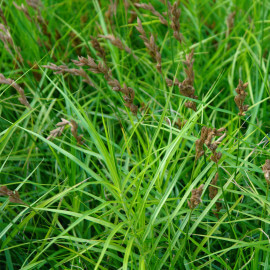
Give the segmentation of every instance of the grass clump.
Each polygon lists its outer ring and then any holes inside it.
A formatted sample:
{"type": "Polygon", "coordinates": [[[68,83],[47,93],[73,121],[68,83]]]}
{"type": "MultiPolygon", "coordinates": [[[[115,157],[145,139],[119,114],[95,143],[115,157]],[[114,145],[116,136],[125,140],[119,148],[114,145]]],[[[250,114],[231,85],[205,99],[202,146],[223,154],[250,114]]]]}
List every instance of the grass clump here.
{"type": "Polygon", "coordinates": [[[94,1],[3,0],[0,5],[0,175],[0,245],[1,269],[211,269],[269,269],[269,206],[269,132],[269,70],[270,66],[269,47],[269,4],[265,1],[240,1],[236,2],[216,1],[94,1]]]}

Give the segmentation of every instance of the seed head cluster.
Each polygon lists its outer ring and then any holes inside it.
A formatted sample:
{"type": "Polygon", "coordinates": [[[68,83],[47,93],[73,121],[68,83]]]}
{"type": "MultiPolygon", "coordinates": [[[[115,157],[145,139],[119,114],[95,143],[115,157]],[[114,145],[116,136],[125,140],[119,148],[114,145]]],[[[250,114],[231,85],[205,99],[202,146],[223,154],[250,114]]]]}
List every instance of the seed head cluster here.
{"type": "Polygon", "coordinates": [[[167,26],[168,24],[167,20],[163,17],[163,15],[158,12],[153,6],[152,4],[140,3],[135,3],[135,5],[137,8],[141,8],[149,11],[154,15],[158,17],[161,23],[167,26]]]}
{"type": "Polygon", "coordinates": [[[120,49],[120,50],[124,50],[125,51],[129,54],[130,54],[137,60],[138,58],[132,51],[129,47],[124,44],[119,38],[114,36],[115,35],[109,34],[111,35],[99,35],[100,38],[103,38],[111,42],[111,44],[120,49]]]}
{"type": "MultiPolygon", "coordinates": [[[[192,49],[191,53],[186,55],[186,59],[183,63],[187,66],[184,70],[186,75],[186,77],[183,82],[180,82],[176,77],[173,82],[173,80],[166,78],[166,82],[169,87],[174,85],[178,87],[181,95],[194,99],[198,99],[199,98],[195,95],[194,80],[194,76],[193,65],[194,61],[193,56],[194,56],[194,52],[192,49]]],[[[191,109],[195,111],[197,110],[195,101],[186,101],[185,104],[186,107],[191,109]]]]}
{"type": "Polygon", "coordinates": [[[58,66],[52,63],[48,64],[50,65],[43,65],[42,67],[55,71],[54,73],[57,74],[68,74],[82,77],[84,82],[85,82],[90,85],[90,86],[95,87],[94,83],[92,81],[85,71],[82,69],[70,68],[66,65],[62,65],[58,66]]]}
{"type": "Polygon", "coordinates": [[[20,87],[14,80],[5,78],[3,74],[0,74],[0,84],[4,84],[9,85],[15,89],[18,93],[21,96],[18,99],[22,105],[24,105],[29,108],[31,108],[31,107],[25,95],[24,89],[20,87]]]}
{"type": "Polygon", "coordinates": [[[248,83],[244,83],[240,80],[239,79],[239,83],[236,89],[236,91],[238,95],[236,96],[235,96],[234,100],[236,104],[240,111],[239,114],[240,116],[244,116],[246,111],[247,111],[249,106],[248,105],[244,105],[245,97],[246,99],[247,93],[245,91],[248,85],[248,83]]]}
{"type": "Polygon", "coordinates": [[[201,137],[195,142],[196,146],[196,160],[203,156],[205,151],[204,150],[203,146],[206,145],[208,149],[212,152],[211,160],[215,162],[217,164],[222,155],[220,152],[216,152],[216,150],[218,146],[226,135],[226,133],[222,133],[225,131],[225,128],[220,128],[220,129],[203,127],[201,130],[201,137]],[[213,142],[212,141],[215,136],[221,136],[219,139],[213,142]]]}
{"type": "Polygon", "coordinates": [[[81,57],[77,58],[80,60],[73,60],[73,63],[78,66],[85,66],[89,67],[89,71],[93,72],[94,73],[99,73],[103,74],[105,79],[112,88],[114,91],[118,91],[124,94],[123,98],[126,103],[124,105],[129,108],[133,115],[137,115],[138,107],[134,104],[135,92],[131,87],[127,87],[125,83],[122,87],[119,81],[112,76],[112,71],[108,68],[106,64],[100,62],[97,64],[94,59],[89,56],[86,57],[88,58],[81,57]]]}
{"type": "Polygon", "coordinates": [[[136,28],[141,35],[140,36],[140,37],[144,42],[145,45],[148,50],[151,57],[156,61],[157,65],[156,64],[157,71],[161,74],[162,74],[161,63],[161,54],[160,54],[158,46],[155,44],[155,40],[153,35],[152,32],[150,38],[148,38],[146,33],[142,26],[141,20],[138,18],[137,17],[137,22],[138,26],[136,26],[136,28]]]}
{"type": "Polygon", "coordinates": [[[60,137],[62,134],[66,126],[70,126],[71,130],[71,132],[73,136],[76,140],[78,144],[83,145],[83,139],[82,141],[83,135],[78,135],[78,124],[73,120],[71,120],[69,121],[63,118],[61,118],[61,122],[59,122],[56,124],[57,128],[51,131],[50,130],[50,135],[46,138],[49,140],[56,137],[60,137]]]}
{"type": "Polygon", "coordinates": [[[17,60],[21,63],[23,63],[23,59],[20,53],[20,50],[14,43],[10,33],[9,30],[8,26],[0,23],[0,40],[3,42],[4,46],[4,47],[11,56],[14,57],[12,50],[13,48],[17,57],[17,60]]]}
{"type": "Polygon", "coordinates": [[[192,195],[189,201],[188,200],[188,205],[190,209],[194,209],[197,206],[202,202],[201,197],[203,191],[204,185],[202,184],[198,187],[200,188],[194,189],[192,191],[192,195]]]}
{"type": "Polygon", "coordinates": [[[264,175],[265,178],[268,185],[270,185],[270,159],[267,159],[265,162],[265,163],[262,168],[264,175]]]}
{"type": "Polygon", "coordinates": [[[17,191],[13,191],[9,189],[5,186],[1,186],[0,189],[0,196],[5,196],[9,198],[10,202],[21,204],[27,204],[25,203],[20,199],[19,192],[17,191]]]}

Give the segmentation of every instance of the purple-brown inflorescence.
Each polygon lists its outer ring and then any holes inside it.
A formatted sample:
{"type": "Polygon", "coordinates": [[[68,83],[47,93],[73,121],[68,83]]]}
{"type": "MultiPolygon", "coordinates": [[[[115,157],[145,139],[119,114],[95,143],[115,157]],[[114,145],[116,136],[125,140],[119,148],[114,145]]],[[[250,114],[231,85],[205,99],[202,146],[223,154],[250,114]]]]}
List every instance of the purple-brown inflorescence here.
{"type": "MultiPolygon", "coordinates": [[[[158,12],[153,6],[152,4],[141,3],[137,3],[134,5],[138,8],[141,8],[150,11],[153,15],[158,17],[160,22],[164,25],[168,26],[168,24],[173,30],[173,34],[176,39],[181,43],[183,40],[183,36],[180,32],[180,25],[179,18],[180,20],[181,11],[179,7],[179,0],[178,0],[172,5],[168,0],[168,13],[164,11],[163,15],[158,12]],[[169,25],[167,19],[163,16],[167,15],[168,14],[171,21],[171,24],[169,25]]],[[[165,4],[165,1],[163,1],[163,4],[165,4]]]]}
{"type": "Polygon", "coordinates": [[[173,30],[174,31],[173,34],[176,39],[177,40],[181,43],[183,40],[183,36],[180,32],[180,25],[179,18],[180,20],[181,11],[179,7],[179,0],[177,0],[171,7],[170,5],[171,13],[171,18],[172,20],[171,27],[173,30]]]}
{"type": "Polygon", "coordinates": [[[24,105],[29,108],[31,108],[31,107],[25,95],[24,91],[14,80],[5,78],[3,74],[0,74],[0,84],[4,84],[9,85],[15,89],[18,93],[21,96],[18,99],[22,105],[24,105]]]}
{"type": "Polygon", "coordinates": [[[187,122],[187,120],[182,120],[179,118],[175,121],[174,126],[175,126],[179,129],[182,129],[187,122]]]}
{"type": "Polygon", "coordinates": [[[40,12],[40,10],[43,6],[41,0],[26,0],[26,3],[35,10],[40,12]]]}
{"type": "Polygon", "coordinates": [[[264,172],[264,176],[268,185],[270,185],[270,159],[267,159],[265,162],[265,163],[262,168],[263,172],[264,172]]]}
{"type": "Polygon", "coordinates": [[[5,48],[12,57],[14,57],[13,53],[12,52],[11,48],[13,48],[17,56],[18,61],[21,63],[23,62],[23,59],[20,53],[20,51],[19,49],[14,43],[10,33],[8,27],[2,24],[0,24],[0,39],[3,43],[5,48]]]}
{"type": "Polygon", "coordinates": [[[97,52],[97,55],[102,58],[105,63],[106,61],[106,54],[105,49],[101,46],[99,42],[95,37],[91,36],[91,43],[93,47],[97,52]]]}
{"type": "Polygon", "coordinates": [[[152,33],[149,40],[146,33],[142,26],[141,20],[138,17],[137,20],[138,26],[136,26],[136,29],[141,33],[140,38],[143,40],[146,47],[149,51],[150,56],[156,61],[157,65],[156,64],[157,71],[161,74],[162,74],[161,65],[161,54],[160,54],[158,46],[155,43],[154,37],[152,33]]]}
{"type": "Polygon", "coordinates": [[[50,65],[43,65],[42,67],[49,69],[54,71],[55,74],[69,74],[82,77],[84,82],[85,82],[90,85],[90,86],[95,87],[95,86],[88,75],[87,74],[83,69],[70,68],[66,65],[62,65],[58,66],[52,63],[48,64],[50,65]]]}
{"type": "MultiPolygon", "coordinates": [[[[132,23],[137,17],[137,15],[135,11],[131,10],[130,13],[131,15],[128,20],[128,23],[132,23]]],[[[130,6],[131,1],[129,0],[124,0],[124,6],[126,15],[128,14],[128,10],[130,6]]],[[[140,0],[134,0],[132,1],[133,5],[139,1],[140,0]]]]}
{"type": "Polygon", "coordinates": [[[201,197],[201,195],[203,191],[204,186],[205,185],[201,184],[198,189],[193,189],[192,191],[192,195],[189,201],[188,200],[188,205],[190,209],[193,209],[202,202],[201,197]]]}
{"type": "MultiPolygon", "coordinates": [[[[183,82],[180,82],[176,77],[174,81],[173,81],[167,78],[166,77],[166,82],[169,87],[173,85],[177,86],[181,95],[194,99],[198,99],[199,98],[195,95],[194,82],[194,75],[193,66],[194,60],[193,58],[194,52],[192,49],[191,53],[186,55],[186,59],[183,63],[187,66],[184,70],[186,75],[186,77],[183,82]]],[[[186,101],[185,104],[186,107],[191,109],[195,111],[197,110],[195,101],[186,101]]]]}
{"type": "Polygon", "coordinates": [[[239,83],[236,89],[236,91],[238,95],[236,96],[235,96],[234,100],[236,104],[240,111],[239,114],[240,116],[244,116],[246,111],[247,111],[249,106],[248,105],[244,105],[245,97],[246,99],[247,93],[245,91],[246,87],[247,89],[248,83],[244,83],[240,80],[239,79],[239,83]]]}
{"type": "Polygon", "coordinates": [[[222,133],[225,131],[225,128],[216,129],[206,128],[208,127],[203,127],[201,131],[201,137],[195,142],[196,146],[196,160],[202,156],[204,155],[204,151],[203,147],[205,143],[208,149],[212,152],[211,160],[215,162],[217,164],[222,155],[220,152],[216,152],[216,150],[218,146],[226,135],[226,133],[222,133]],[[217,140],[213,142],[212,141],[215,136],[219,136],[221,137],[217,140]]]}
{"type": "Polygon", "coordinates": [[[110,23],[112,23],[112,17],[115,16],[116,16],[117,11],[118,1],[110,0],[110,4],[107,11],[105,12],[105,16],[110,23]]]}
{"type": "Polygon", "coordinates": [[[0,16],[5,26],[6,25],[7,27],[7,21],[3,11],[0,6],[0,16]]]}
{"type": "Polygon", "coordinates": [[[15,2],[13,2],[13,4],[17,10],[18,10],[24,13],[24,14],[28,20],[28,21],[32,22],[32,19],[29,13],[27,8],[22,4],[20,6],[15,2]]]}
{"type": "Polygon", "coordinates": [[[78,144],[82,145],[83,144],[82,135],[78,135],[78,124],[73,120],[71,120],[69,121],[63,118],[61,118],[61,122],[60,122],[56,124],[57,128],[51,131],[50,130],[50,135],[46,138],[49,140],[56,137],[60,137],[61,136],[63,132],[65,127],[69,125],[71,129],[71,132],[73,136],[76,140],[78,144]]]}
{"type": "Polygon", "coordinates": [[[163,15],[158,12],[153,6],[152,4],[140,3],[135,3],[135,5],[137,8],[141,8],[149,11],[154,15],[158,17],[161,23],[167,26],[168,24],[167,20],[163,17],[163,15]]]}
{"type": "Polygon", "coordinates": [[[14,45],[11,35],[8,29],[5,25],[1,24],[0,25],[0,39],[4,44],[4,46],[8,52],[12,55],[12,53],[9,47],[9,46],[13,47],[14,45]]]}
{"type": "Polygon", "coordinates": [[[10,191],[6,186],[1,186],[0,189],[0,196],[5,196],[9,198],[10,202],[22,204],[26,205],[26,203],[21,200],[19,195],[18,191],[14,191],[14,193],[11,189],[10,191]]]}
{"type": "Polygon", "coordinates": [[[99,37],[103,38],[111,42],[111,44],[112,44],[121,50],[125,50],[128,54],[130,54],[136,59],[138,59],[138,57],[134,55],[131,49],[127,46],[118,38],[111,34],[107,35],[99,35],[99,37]]]}
{"type": "MultiPolygon", "coordinates": [[[[48,28],[48,21],[45,20],[42,16],[41,11],[43,7],[42,1],[38,0],[26,0],[27,6],[32,8],[35,12],[35,16],[30,16],[28,9],[22,3],[21,6],[20,6],[14,2],[13,3],[16,9],[24,13],[24,14],[29,21],[34,23],[40,32],[41,32],[46,36],[48,37],[49,43],[45,42],[44,43],[47,49],[51,49],[53,43],[51,31],[48,28]]],[[[38,38],[38,43],[41,47],[42,45],[40,38],[38,38]]]]}
{"type": "Polygon", "coordinates": [[[96,64],[95,60],[89,56],[87,56],[87,58],[82,57],[78,57],[79,60],[72,60],[75,65],[80,66],[88,66],[90,71],[94,73],[99,73],[103,74],[105,79],[112,88],[114,91],[118,91],[124,94],[123,98],[126,103],[124,105],[129,108],[133,115],[137,115],[138,108],[137,106],[133,104],[135,96],[135,92],[134,91],[131,87],[127,87],[125,83],[122,88],[117,79],[113,78],[111,70],[109,69],[105,63],[101,63],[96,64]]]}

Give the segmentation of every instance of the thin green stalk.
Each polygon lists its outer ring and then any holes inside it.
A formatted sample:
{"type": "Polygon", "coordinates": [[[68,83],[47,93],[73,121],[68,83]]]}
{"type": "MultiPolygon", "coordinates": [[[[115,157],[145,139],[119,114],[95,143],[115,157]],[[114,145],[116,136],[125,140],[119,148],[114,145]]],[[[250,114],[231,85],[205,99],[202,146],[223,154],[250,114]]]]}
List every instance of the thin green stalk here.
{"type": "Polygon", "coordinates": [[[182,253],[180,257],[181,265],[184,266],[184,255],[183,255],[185,252],[185,248],[187,243],[188,235],[189,230],[190,226],[191,217],[194,209],[190,209],[192,210],[189,212],[188,222],[186,228],[187,226],[186,234],[184,239],[184,243],[181,249],[181,253],[182,253]]]}
{"type": "MultiPolygon", "coordinates": [[[[232,221],[231,216],[229,209],[227,200],[225,196],[225,192],[222,184],[220,185],[221,187],[222,193],[224,200],[225,207],[228,217],[229,221],[229,225],[231,233],[231,238],[233,238],[233,235],[236,240],[238,240],[238,239],[237,235],[233,228],[231,221],[232,221]]],[[[244,262],[246,262],[245,257],[243,253],[242,249],[240,249],[240,252],[242,256],[244,262]]],[[[218,168],[218,163],[216,163],[217,171],[218,174],[219,166],[218,168]]]]}

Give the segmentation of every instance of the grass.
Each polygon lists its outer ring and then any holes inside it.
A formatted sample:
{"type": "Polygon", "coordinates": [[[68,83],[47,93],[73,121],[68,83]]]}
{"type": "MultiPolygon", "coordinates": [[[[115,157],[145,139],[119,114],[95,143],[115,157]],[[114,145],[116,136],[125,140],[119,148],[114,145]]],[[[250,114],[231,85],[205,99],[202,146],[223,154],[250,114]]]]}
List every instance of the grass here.
{"type": "MultiPolygon", "coordinates": [[[[270,57],[269,51],[270,5],[268,1],[208,1],[181,1],[180,29],[184,42],[174,38],[174,29],[161,23],[158,17],[130,1],[119,1],[116,12],[108,13],[110,1],[98,1],[44,0],[39,10],[29,6],[33,1],[15,1],[20,6],[22,2],[29,12],[30,20],[8,0],[1,0],[0,24],[7,24],[14,44],[8,51],[0,39],[0,74],[15,81],[23,90],[31,107],[24,106],[18,99],[21,95],[10,85],[0,84],[0,185],[19,192],[21,203],[7,196],[0,196],[0,257],[1,269],[225,269],[270,269],[269,187],[261,167],[270,156],[269,151],[270,124],[269,99],[270,94],[269,79],[270,57]],[[212,152],[204,145],[204,154],[196,160],[196,141],[200,139],[202,127],[226,129],[226,135],[216,150],[223,155],[216,164],[210,159],[212,152]],[[87,66],[77,66],[70,61],[89,55],[98,63],[103,63],[102,56],[93,45],[90,36],[96,38],[106,53],[106,65],[111,71],[110,76],[89,71],[87,66]],[[184,59],[194,49],[193,63],[195,97],[179,91],[178,86],[168,86],[165,79],[182,82],[186,77],[184,59]],[[239,110],[234,101],[239,79],[247,83],[245,103],[250,106],[243,116],[238,116],[239,110]],[[144,30],[148,37],[153,33],[152,58],[137,30],[136,16],[140,18],[144,30]],[[70,122],[62,131],[62,135],[47,139],[62,117],[70,122]],[[73,71],[56,74],[46,67],[51,63],[59,66],[65,64],[73,71]],[[218,171],[219,177],[216,194],[212,200],[209,196],[209,186],[218,171]],[[202,193],[196,200],[196,207],[189,208],[192,191],[204,185],[202,193]],[[76,74],[81,67],[85,70],[93,85],[76,74]],[[112,91],[112,79],[116,79],[121,91],[112,91]],[[99,37],[110,34],[118,38],[118,45],[113,43],[116,39],[99,37]],[[188,102],[197,106],[196,112],[184,105],[188,102]],[[161,71],[156,68],[159,56],[157,49],[161,56],[161,71]],[[179,128],[174,123],[179,119],[185,124],[179,128]],[[221,203],[221,210],[216,214],[216,203],[221,203]],[[83,134],[83,144],[78,144],[79,136],[83,134]],[[126,12],[124,3],[130,4],[126,12]],[[136,15],[131,22],[132,12],[136,15]]],[[[169,6],[157,0],[147,1],[161,14],[169,10],[169,6]]],[[[168,14],[163,16],[171,24],[168,14]]]]}

